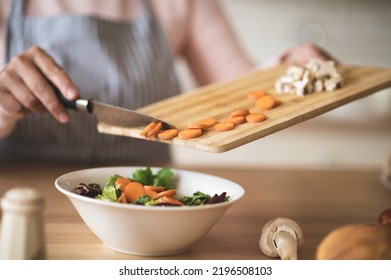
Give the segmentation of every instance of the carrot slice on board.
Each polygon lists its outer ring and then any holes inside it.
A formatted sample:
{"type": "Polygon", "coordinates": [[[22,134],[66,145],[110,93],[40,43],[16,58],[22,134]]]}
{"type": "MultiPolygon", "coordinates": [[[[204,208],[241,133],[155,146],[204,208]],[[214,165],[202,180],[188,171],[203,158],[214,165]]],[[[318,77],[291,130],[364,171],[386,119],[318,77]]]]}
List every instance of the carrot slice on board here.
{"type": "Polygon", "coordinates": [[[244,116],[236,116],[234,117],[229,117],[224,120],[225,123],[232,123],[236,125],[239,125],[245,123],[245,121],[246,121],[244,116]]]}
{"type": "Polygon", "coordinates": [[[249,123],[256,123],[261,122],[266,120],[266,115],[265,115],[261,113],[252,113],[246,116],[246,121],[249,123]]]}
{"type": "Polygon", "coordinates": [[[261,97],[268,94],[267,93],[267,92],[263,90],[252,90],[254,91],[250,91],[247,96],[248,96],[249,99],[256,100],[261,97]]]}
{"type": "Polygon", "coordinates": [[[217,122],[217,120],[213,118],[206,118],[208,119],[204,119],[197,122],[197,123],[206,127],[206,128],[210,128],[214,126],[217,122]]]}
{"type": "Polygon", "coordinates": [[[240,109],[238,109],[230,113],[230,115],[231,117],[246,116],[249,114],[249,110],[244,108],[240,109]]]}
{"type": "Polygon", "coordinates": [[[141,183],[137,182],[132,182],[128,184],[125,189],[125,195],[128,202],[133,202],[137,200],[140,197],[144,195],[145,195],[145,191],[144,187],[141,183]]]}
{"type": "Polygon", "coordinates": [[[172,139],[177,136],[179,131],[177,130],[179,129],[167,129],[169,130],[165,130],[158,133],[158,138],[168,140],[168,139],[172,139]]]}
{"type": "Polygon", "coordinates": [[[191,123],[187,125],[187,129],[206,129],[209,127],[205,124],[196,122],[197,123],[191,123]]]}
{"type": "Polygon", "coordinates": [[[213,127],[217,122],[217,120],[213,118],[209,118],[205,119],[198,121],[194,123],[188,124],[187,128],[190,129],[207,129],[213,127]]]}
{"type": "Polygon", "coordinates": [[[276,103],[276,99],[273,97],[269,95],[266,95],[259,98],[256,103],[256,108],[260,110],[269,110],[275,107],[276,103]]]}
{"type": "Polygon", "coordinates": [[[223,122],[221,123],[217,123],[214,127],[215,130],[221,132],[232,130],[235,126],[235,124],[231,122],[223,122]]]}
{"type": "Polygon", "coordinates": [[[202,129],[185,129],[180,131],[179,130],[178,136],[179,138],[184,139],[190,139],[198,137],[202,135],[202,129]]]}

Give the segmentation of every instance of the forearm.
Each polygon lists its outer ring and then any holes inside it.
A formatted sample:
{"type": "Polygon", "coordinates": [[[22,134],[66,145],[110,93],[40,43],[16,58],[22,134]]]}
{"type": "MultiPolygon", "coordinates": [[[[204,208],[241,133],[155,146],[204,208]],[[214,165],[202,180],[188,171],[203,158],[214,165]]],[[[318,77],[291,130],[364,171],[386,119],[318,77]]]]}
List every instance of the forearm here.
{"type": "Polygon", "coordinates": [[[244,50],[229,23],[217,1],[212,1],[194,0],[191,15],[189,18],[189,35],[184,52],[187,60],[198,82],[202,85],[230,78],[254,68],[253,63],[244,50]]]}

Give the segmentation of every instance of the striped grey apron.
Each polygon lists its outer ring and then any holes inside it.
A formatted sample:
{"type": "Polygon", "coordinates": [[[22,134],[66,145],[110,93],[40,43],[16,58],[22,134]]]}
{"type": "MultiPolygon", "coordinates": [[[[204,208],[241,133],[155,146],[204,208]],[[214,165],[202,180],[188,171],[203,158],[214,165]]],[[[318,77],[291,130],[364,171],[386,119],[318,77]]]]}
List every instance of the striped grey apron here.
{"type": "MultiPolygon", "coordinates": [[[[24,16],[24,0],[13,0],[10,16],[8,21],[6,62],[35,44],[46,50],[65,70],[78,87],[82,97],[86,99],[93,98],[99,101],[131,109],[135,109],[177,94],[179,89],[174,67],[174,61],[167,41],[160,28],[147,0],[142,0],[144,13],[129,23],[113,22],[95,17],[80,15],[65,15],[41,18],[24,16]]],[[[163,164],[169,161],[169,150],[166,144],[117,136],[98,134],[96,127],[96,117],[90,114],[71,112],[70,122],[64,125],[59,123],[48,113],[40,115],[32,114],[19,121],[13,134],[0,142],[0,162],[32,162],[97,164],[163,164]]]]}

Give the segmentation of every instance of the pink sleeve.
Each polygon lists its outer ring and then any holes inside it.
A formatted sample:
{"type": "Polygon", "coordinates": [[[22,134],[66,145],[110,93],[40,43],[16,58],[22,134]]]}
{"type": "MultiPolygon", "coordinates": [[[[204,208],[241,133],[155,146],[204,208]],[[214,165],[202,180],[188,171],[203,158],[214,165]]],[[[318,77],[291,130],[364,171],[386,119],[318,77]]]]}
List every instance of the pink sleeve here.
{"type": "Polygon", "coordinates": [[[220,6],[218,1],[214,0],[193,0],[189,9],[188,26],[189,29],[184,47],[184,54],[197,81],[202,85],[231,78],[247,71],[254,67],[247,55],[242,48],[220,6]]]}

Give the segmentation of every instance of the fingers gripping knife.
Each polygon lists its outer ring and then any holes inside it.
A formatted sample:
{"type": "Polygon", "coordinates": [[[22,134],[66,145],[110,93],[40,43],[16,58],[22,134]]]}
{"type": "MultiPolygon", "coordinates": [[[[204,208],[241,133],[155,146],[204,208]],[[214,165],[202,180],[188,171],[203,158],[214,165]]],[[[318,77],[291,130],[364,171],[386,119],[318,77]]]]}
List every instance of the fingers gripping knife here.
{"type": "Polygon", "coordinates": [[[56,89],[54,89],[58,97],[61,102],[66,108],[75,110],[81,112],[93,113],[97,116],[99,124],[103,124],[111,126],[129,128],[134,128],[143,127],[147,125],[152,122],[162,122],[162,128],[165,129],[174,128],[173,125],[155,117],[143,114],[138,112],[123,108],[111,105],[96,101],[92,99],[87,100],[85,99],[76,99],[75,101],[71,101],[67,99],[56,89]]]}

